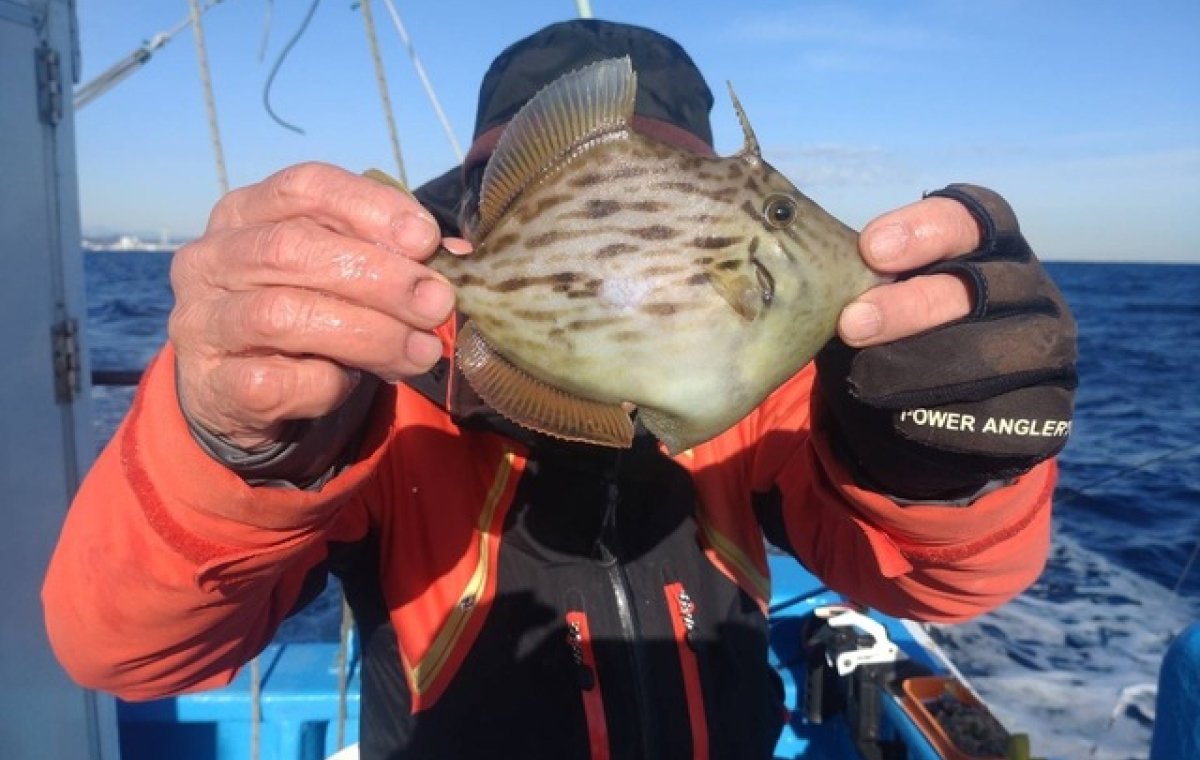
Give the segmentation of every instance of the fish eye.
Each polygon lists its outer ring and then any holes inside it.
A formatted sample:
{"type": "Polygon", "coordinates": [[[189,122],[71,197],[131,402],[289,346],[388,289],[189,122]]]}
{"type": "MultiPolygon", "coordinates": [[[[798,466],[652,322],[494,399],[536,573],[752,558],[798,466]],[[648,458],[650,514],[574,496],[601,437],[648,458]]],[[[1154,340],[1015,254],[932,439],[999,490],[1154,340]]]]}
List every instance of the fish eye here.
{"type": "Polygon", "coordinates": [[[784,228],[790,226],[795,220],[797,216],[797,204],[792,198],[782,195],[775,195],[768,198],[764,204],[763,213],[766,222],[771,226],[777,228],[784,228]]]}

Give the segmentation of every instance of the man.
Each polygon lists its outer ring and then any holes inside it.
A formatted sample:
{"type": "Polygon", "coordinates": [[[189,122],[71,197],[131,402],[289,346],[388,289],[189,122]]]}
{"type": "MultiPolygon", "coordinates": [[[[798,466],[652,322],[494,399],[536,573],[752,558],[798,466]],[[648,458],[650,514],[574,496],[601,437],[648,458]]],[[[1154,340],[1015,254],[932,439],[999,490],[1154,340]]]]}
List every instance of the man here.
{"type": "Polygon", "coordinates": [[[711,152],[710,90],[675,42],[643,28],[580,20],[549,27],[505,50],[483,80],[473,149],[465,164],[417,192],[423,207],[395,190],[326,165],[296,166],[220,200],[204,236],[177,253],[170,336],[123,424],[79,491],[43,590],[51,639],[64,665],[79,682],[135,700],[221,685],[268,642],[280,621],[318,590],[327,570],[339,574],[363,636],[362,757],[769,757],[782,723],[781,690],[766,660],[767,569],[763,536],[795,555],[836,589],[893,614],[936,620],[964,619],[1005,602],[1036,578],[1047,551],[1054,454],[1063,445],[1074,383],[1074,326],[1060,296],[1031,254],[1006,203],[988,190],[956,185],[870,223],[861,237],[862,256],[878,271],[906,276],[868,292],[840,315],[840,339],[731,430],[672,459],[643,431],[628,452],[564,443],[518,429],[481,404],[452,368],[453,292],[424,264],[443,234],[455,234],[455,214],[509,119],[544,83],[594,60],[629,54],[639,75],[638,129],[697,152],[711,152]],[[987,421],[1019,419],[1026,435],[987,433],[987,421]]]}

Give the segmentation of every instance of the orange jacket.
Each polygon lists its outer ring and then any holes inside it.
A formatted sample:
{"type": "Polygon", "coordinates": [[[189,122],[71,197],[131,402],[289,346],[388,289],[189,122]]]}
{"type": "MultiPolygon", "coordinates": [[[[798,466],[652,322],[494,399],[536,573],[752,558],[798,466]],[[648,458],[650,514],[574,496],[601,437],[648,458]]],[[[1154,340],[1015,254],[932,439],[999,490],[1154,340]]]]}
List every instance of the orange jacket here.
{"type": "MultiPolygon", "coordinates": [[[[328,541],[356,541],[371,527],[383,536],[381,580],[416,708],[437,698],[486,615],[504,515],[525,465],[521,447],[496,434],[459,430],[442,409],[403,385],[379,391],[357,460],[318,491],[250,486],[205,454],[192,439],[175,395],[174,354],[168,345],[149,369],[129,413],[89,474],[70,509],[42,591],[50,640],[62,664],[79,683],[130,699],[144,699],[223,685],[266,644],[297,599],[306,572],[325,558],[328,541]]],[[[890,614],[934,621],[961,620],[987,611],[1015,596],[1039,575],[1048,549],[1055,463],[1045,462],[1008,487],[989,493],[965,508],[915,504],[902,506],[857,486],[829,449],[820,405],[811,403],[815,371],[806,367],[730,431],[675,458],[693,477],[700,500],[697,517],[707,556],[765,609],[770,584],[761,530],[750,504],[750,493],[779,487],[786,535],[796,556],[831,587],[890,614]]]]}

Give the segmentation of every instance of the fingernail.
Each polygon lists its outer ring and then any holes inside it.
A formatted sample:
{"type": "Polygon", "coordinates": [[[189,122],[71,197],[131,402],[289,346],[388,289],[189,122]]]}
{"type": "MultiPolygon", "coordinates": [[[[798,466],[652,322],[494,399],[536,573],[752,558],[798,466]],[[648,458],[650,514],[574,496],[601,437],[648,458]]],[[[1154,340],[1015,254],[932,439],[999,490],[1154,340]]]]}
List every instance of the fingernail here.
{"type": "Polygon", "coordinates": [[[882,332],[883,323],[881,311],[873,304],[861,302],[857,302],[849,305],[843,310],[839,324],[841,335],[846,342],[852,344],[860,343],[875,337],[882,332]]]}
{"type": "Polygon", "coordinates": [[[866,253],[870,263],[879,264],[886,264],[898,258],[904,251],[909,237],[907,228],[897,222],[872,230],[866,242],[866,253]]]}
{"type": "Polygon", "coordinates": [[[453,289],[443,282],[435,279],[419,280],[414,289],[411,301],[411,307],[416,314],[426,319],[440,323],[449,317],[450,313],[454,306],[455,296],[453,289]]]}
{"type": "Polygon", "coordinates": [[[442,356],[442,345],[441,340],[431,333],[421,332],[414,332],[409,335],[406,345],[406,356],[413,364],[426,369],[433,366],[442,356]]]}
{"type": "Polygon", "coordinates": [[[410,214],[402,217],[393,225],[396,241],[402,253],[409,254],[426,254],[433,246],[439,235],[439,231],[435,222],[427,216],[410,214]]]}

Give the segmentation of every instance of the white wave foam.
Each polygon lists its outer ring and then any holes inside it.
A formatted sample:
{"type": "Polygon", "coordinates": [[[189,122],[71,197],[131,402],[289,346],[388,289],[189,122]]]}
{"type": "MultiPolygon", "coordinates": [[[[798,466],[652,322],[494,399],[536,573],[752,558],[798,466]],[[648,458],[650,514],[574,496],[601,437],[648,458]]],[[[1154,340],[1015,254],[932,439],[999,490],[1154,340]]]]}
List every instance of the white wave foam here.
{"type": "Polygon", "coordinates": [[[937,638],[1008,729],[1030,734],[1035,757],[1108,759],[1148,757],[1154,710],[1154,695],[1160,662],[1171,639],[1197,615],[1199,605],[1178,598],[1167,589],[1105,559],[1058,532],[1046,572],[1034,587],[1005,607],[966,624],[934,627],[937,638]]]}

